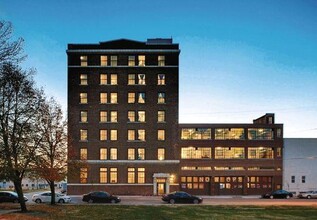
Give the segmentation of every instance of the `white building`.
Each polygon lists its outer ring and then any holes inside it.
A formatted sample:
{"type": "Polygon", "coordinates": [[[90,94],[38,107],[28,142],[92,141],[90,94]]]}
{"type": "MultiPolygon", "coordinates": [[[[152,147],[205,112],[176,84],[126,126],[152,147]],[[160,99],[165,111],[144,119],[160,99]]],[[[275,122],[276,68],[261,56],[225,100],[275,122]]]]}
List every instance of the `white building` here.
{"type": "Polygon", "coordinates": [[[317,190],[317,138],[284,138],[284,156],[283,165],[284,169],[283,176],[283,189],[297,194],[300,192],[312,190],[317,190]]]}

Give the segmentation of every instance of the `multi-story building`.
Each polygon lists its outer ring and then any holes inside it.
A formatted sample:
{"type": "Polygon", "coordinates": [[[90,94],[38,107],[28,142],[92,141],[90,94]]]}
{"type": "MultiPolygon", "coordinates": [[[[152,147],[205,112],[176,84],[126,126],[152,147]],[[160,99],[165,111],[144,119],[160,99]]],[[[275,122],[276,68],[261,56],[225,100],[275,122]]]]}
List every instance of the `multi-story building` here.
{"type": "Polygon", "coordinates": [[[68,175],[68,194],[79,194],[94,190],[103,190],[118,194],[161,194],[176,190],[182,190],[197,194],[217,195],[222,194],[258,194],[282,187],[282,167],[283,125],[274,123],[274,114],[267,114],[250,124],[178,124],[179,70],[179,45],[172,42],[172,39],[149,39],[145,42],[141,42],[122,39],[95,44],[69,44],[67,49],[68,59],[68,115],[69,155],[73,160],[84,161],[76,174],[68,175]]]}

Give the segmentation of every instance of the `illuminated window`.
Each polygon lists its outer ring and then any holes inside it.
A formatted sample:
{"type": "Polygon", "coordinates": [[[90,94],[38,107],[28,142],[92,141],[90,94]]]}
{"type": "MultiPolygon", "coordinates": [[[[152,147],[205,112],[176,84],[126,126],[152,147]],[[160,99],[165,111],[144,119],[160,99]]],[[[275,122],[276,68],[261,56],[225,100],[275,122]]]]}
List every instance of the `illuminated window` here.
{"type": "Polygon", "coordinates": [[[266,147],[249,147],[248,150],[248,159],[273,159],[274,157],[274,150],[272,148],[266,147]]]}
{"type": "Polygon", "coordinates": [[[159,112],[158,110],[158,122],[165,122],[165,111],[160,110],[159,112]]]}
{"type": "Polygon", "coordinates": [[[158,148],[158,160],[165,160],[165,149],[163,148],[158,148]]]}
{"type": "Polygon", "coordinates": [[[138,103],[145,103],[145,93],[141,92],[139,93],[138,94],[138,103]]]}
{"type": "Polygon", "coordinates": [[[81,129],[80,132],[80,141],[87,141],[88,139],[88,130],[84,129],[81,129]]]}
{"type": "Polygon", "coordinates": [[[103,129],[101,129],[100,132],[100,141],[108,140],[107,139],[107,130],[103,129]]]}
{"type": "Polygon", "coordinates": [[[245,157],[245,149],[242,147],[216,147],[215,150],[215,159],[244,159],[245,157]]]}
{"type": "Polygon", "coordinates": [[[102,104],[106,104],[107,102],[107,93],[100,93],[100,103],[102,104]]]}
{"type": "Polygon", "coordinates": [[[80,122],[84,123],[88,122],[88,112],[86,111],[80,111],[80,122]]]}
{"type": "Polygon", "coordinates": [[[245,138],[244,129],[242,128],[216,128],[215,131],[215,139],[218,140],[234,139],[235,140],[244,140],[245,138]]]}
{"type": "Polygon", "coordinates": [[[110,130],[110,140],[115,141],[117,140],[117,137],[118,133],[117,135],[118,131],[116,130],[110,130]]]}
{"type": "Polygon", "coordinates": [[[158,80],[157,84],[160,85],[165,85],[165,74],[158,74],[158,80]]]}
{"type": "Polygon", "coordinates": [[[128,148],[128,160],[135,160],[135,149],[133,148],[128,148]]]}
{"type": "Polygon", "coordinates": [[[112,56],[110,57],[111,61],[110,59],[111,63],[109,64],[112,66],[117,66],[117,58],[118,60],[117,56],[112,56]]]}
{"type": "Polygon", "coordinates": [[[83,160],[87,160],[87,148],[81,148],[80,151],[80,159],[83,160]]]}
{"type": "Polygon", "coordinates": [[[128,66],[135,66],[135,56],[128,56],[128,66]]]}
{"type": "Polygon", "coordinates": [[[88,85],[88,78],[87,74],[80,74],[80,85],[88,85]]]}
{"type": "Polygon", "coordinates": [[[117,99],[117,93],[110,93],[110,103],[116,104],[117,102],[118,104],[117,99]]]}
{"type": "Polygon", "coordinates": [[[138,111],[138,122],[145,122],[145,111],[138,111]]]}
{"type": "Polygon", "coordinates": [[[80,93],[80,104],[87,104],[88,102],[87,93],[80,93]]]}
{"type": "Polygon", "coordinates": [[[107,148],[100,148],[100,160],[106,160],[107,158],[107,148]]]}
{"type": "Polygon", "coordinates": [[[184,159],[206,159],[211,158],[211,148],[205,147],[207,148],[195,147],[185,147],[181,148],[181,158],[184,159]]]}
{"type": "Polygon", "coordinates": [[[143,55],[139,55],[138,58],[138,66],[145,66],[145,56],[143,55]]]}
{"type": "Polygon", "coordinates": [[[138,132],[138,138],[137,139],[141,141],[145,141],[145,130],[143,129],[139,129],[138,132]]]}
{"type": "Polygon", "coordinates": [[[158,134],[157,132],[158,135],[157,136],[158,140],[165,140],[165,130],[158,130],[158,134]]]}
{"type": "Polygon", "coordinates": [[[128,74],[128,85],[135,85],[136,79],[136,78],[135,74],[128,74]]]}
{"type": "Polygon", "coordinates": [[[80,56],[80,65],[83,66],[87,66],[88,64],[88,60],[87,56],[80,56]]]}
{"type": "Polygon", "coordinates": [[[274,129],[268,128],[249,128],[248,131],[248,139],[251,140],[272,140],[274,139],[273,130],[274,129]]]}
{"type": "Polygon", "coordinates": [[[211,129],[209,128],[182,128],[181,131],[181,139],[184,140],[202,140],[211,139],[211,129]]]}
{"type": "Polygon", "coordinates": [[[145,74],[138,74],[138,85],[145,85],[146,84],[145,81],[145,74]]]}
{"type": "Polygon", "coordinates": [[[135,93],[131,92],[129,92],[128,95],[128,103],[135,103],[135,93]]]}
{"type": "Polygon", "coordinates": [[[107,85],[107,74],[100,74],[100,85],[107,85]]]}
{"type": "Polygon", "coordinates": [[[135,140],[135,130],[128,130],[128,140],[133,141],[131,140],[135,140]]]}
{"type": "Polygon", "coordinates": [[[135,111],[128,111],[128,122],[135,122],[135,111]]]}
{"type": "Polygon", "coordinates": [[[128,168],[128,183],[135,183],[135,168],[128,168]]]}
{"type": "Polygon", "coordinates": [[[158,56],[158,66],[165,66],[165,56],[158,56]]]}
{"type": "Polygon", "coordinates": [[[110,183],[117,183],[117,168],[110,168],[110,183]]]}
{"type": "Polygon", "coordinates": [[[165,103],[165,93],[163,92],[159,92],[158,95],[158,103],[161,104],[165,103]]]}
{"type": "Polygon", "coordinates": [[[107,66],[107,56],[103,55],[101,55],[100,58],[100,65],[103,66],[107,66]]]}
{"type": "Polygon", "coordinates": [[[107,122],[108,118],[107,120],[107,111],[100,111],[100,122],[107,122]]]}
{"type": "Polygon", "coordinates": [[[107,183],[107,168],[100,168],[100,183],[107,183]]]}
{"type": "Polygon", "coordinates": [[[145,149],[143,148],[138,148],[137,151],[138,152],[137,159],[140,160],[145,160],[145,149]]]}
{"type": "Polygon", "coordinates": [[[110,160],[117,160],[117,148],[110,148],[110,160]]]}
{"type": "Polygon", "coordinates": [[[88,169],[86,168],[80,168],[80,183],[87,183],[88,173],[88,169]]]}
{"type": "Polygon", "coordinates": [[[118,116],[116,115],[118,115],[117,111],[111,111],[110,114],[110,121],[113,122],[118,122],[118,116]]]}
{"type": "Polygon", "coordinates": [[[138,183],[145,183],[145,168],[138,168],[138,183]]]}
{"type": "Polygon", "coordinates": [[[118,83],[118,78],[117,74],[111,74],[110,77],[110,84],[113,85],[117,85],[118,83]]]}

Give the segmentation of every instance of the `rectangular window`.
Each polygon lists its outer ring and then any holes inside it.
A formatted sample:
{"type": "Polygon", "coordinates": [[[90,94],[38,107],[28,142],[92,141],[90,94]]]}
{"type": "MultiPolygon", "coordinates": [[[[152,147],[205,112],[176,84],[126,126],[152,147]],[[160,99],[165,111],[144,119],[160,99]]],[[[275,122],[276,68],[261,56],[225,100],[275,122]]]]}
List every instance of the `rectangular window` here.
{"type": "Polygon", "coordinates": [[[88,122],[88,111],[80,111],[80,122],[84,123],[88,122]]]}
{"type": "Polygon", "coordinates": [[[135,74],[128,74],[128,85],[135,85],[136,79],[135,78],[135,74]]]}
{"type": "Polygon", "coordinates": [[[100,65],[103,66],[107,66],[107,56],[105,55],[101,55],[100,58],[100,65]]]}
{"type": "Polygon", "coordinates": [[[251,140],[272,140],[274,139],[273,130],[272,128],[249,128],[248,131],[248,139],[251,140]]]}
{"type": "Polygon", "coordinates": [[[87,183],[88,173],[88,169],[86,168],[80,168],[80,183],[87,183]]]}
{"type": "Polygon", "coordinates": [[[165,102],[165,93],[163,92],[159,92],[158,95],[158,103],[160,104],[164,104],[165,102]]]}
{"type": "Polygon", "coordinates": [[[135,122],[135,111],[128,111],[128,122],[135,122]]]}
{"type": "Polygon", "coordinates": [[[158,112],[158,122],[165,122],[165,111],[161,111],[163,110],[159,111],[158,112]]]}
{"type": "Polygon", "coordinates": [[[100,160],[106,160],[107,158],[107,148],[100,148],[100,160]]]}
{"type": "Polygon", "coordinates": [[[291,176],[291,183],[295,183],[295,176],[291,176]]]}
{"type": "Polygon", "coordinates": [[[157,132],[158,135],[157,136],[158,140],[163,141],[161,140],[165,140],[165,130],[158,130],[158,134],[157,132]]]}
{"type": "Polygon", "coordinates": [[[277,137],[278,138],[282,138],[282,129],[281,128],[277,128],[277,135],[276,133],[277,137]]]}
{"type": "Polygon", "coordinates": [[[135,168],[128,168],[128,183],[135,183],[135,168]]]}
{"type": "Polygon", "coordinates": [[[110,160],[117,160],[117,148],[110,148],[110,160]]]}
{"type": "Polygon", "coordinates": [[[146,84],[145,81],[145,74],[138,74],[138,85],[145,85],[146,84]]]}
{"type": "Polygon", "coordinates": [[[135,149],[133,148],[128,148],[128,160],[135,160],[135,149]]]}
{"type": "Polygon", "coordinates": [[[211,139],[211,129],[209,128],[185,128],[181,129],[181,139],[184,140],[202,140],[211,139]]]}
{"type": "Polygon", "coordinates": [[[245,138],[244,128],[216,128],[215,131],[215,139],[218,140],[226,140],[230,139],[235,140],[244,140],[245,138]]]}
{"type": "Polygon", "coordinates": [[[136,138],[140,141],[145,141],[145,130],[143,129],[139,129],[138,132],[138,138],[136,138]]]}
{"type": "Polygon", "coordinates": [[[145,55],[139,55],[138,58],[138,66],[145,66],[145,55]]]}
{"type": "Polygon", "coordinates": [[[145,160],[145,149],[143,148],[138,148],[137,152],[138,151],[137,159],[140,160],[145,160]]]}
{"type": "Polygon", "coordinates": [[[108,81],[107,83],[107,74],[100,74],[100,85],[107,85],[108,81]]]}
{"type": "Polygon", "coordinates": [[[100,111],[100,122],[107,122],[108,121],[107,118],[107,111],[100,111]]]}
{"type": "Polygon", "coordinates": [[[278,157],[282,157],[282,148],[276,148],[276,156],[278,157]]]}
{"type": "Polygon", "coordinates": [[[111,111],[110,114],[110,121],[113,122],[118,122],[118,115],[117,111],[111,111]]]}
{"type": "Polygon", "coordinates": [[[273,159],[274,157],[274,150],[272,148],[266,147],[249,147],[248,150],[248,159],[273,159]]]}
{"type": "Polygon", "coordinates": [[[84,129],[81,129],[80,132],[80,141],[88,141],[88,130],[84,129]]]}
{"type": "Polygon", "coordinates": [[[135,140],[135,130],[128,130],[128,140],[130,141],[135,140]]]}
{"type": "Polygon", "coordinates": [[[80,85],[88,85],[88,75],[86,74],[80,74],[80,85]]]}
{"type": "Polygon", "coordinates": [[[128,103],[135,103],[135,93],[131,92],[129,92],[128,95],[128,103]]]}
{"type": "Polygon", "coordinates": [[[83,66],[88,66],[88,60],[87,56],[80,56],[80,65],[83,66]]]}
{"type": "Polygon", "coordinates": [[[165,85],[165,74],[158,74],[158,80],[157,84],[160,85],[165,85]]]}
{"type": "Polygon", "coordinates": [[[111,63],[111,66],[117,66],[117,60],[118,60],[117,56],[112,56],[110,57],[111,61],[110,65],[111,63]]]}
{"type": "Polygon", "coordinates": [[[135,56],[128,56],[128,66],[135,66],[135,56]]]}
{"type": "Polygon", "coordinates": [[[83,160],[87,160],[87,148],[81,148],[80,151],[80,159],[83,160]]]}
{"type": "Polygon", "coordinates": [[[117,183],[117,168],[110,168],[110,183],[117,183]]]}
{"type": "Polygon", "coordinates": [[[145,93],[144,92],[140,92],[139,94],[138,92],[138,103],[145,103],[145,93]]]}
{"type": "Polygon", "coordinates": [[[104,141],[107,140],[107,130],[103,129],[101,129],[100,132],[100,141],[104,141]]]}
{"type": "Polygon", "coordinates": [[[244,159],[245,157],[245,151],[244,147],[216,147],[215,150],[215,159],[244,159]]]}
{"type": "Polygon", "coordinates": [[[184,159],[206,159],[211,158],[211,148],[205,147],[206,148],[196,147],[185,147],[181,148],[181,158],[184,159]]]}
{"type": "Polygon", "coordinates": [[[165,66],[165,56],[158,56],[158,66],[165,66]]]}
{"type": "Polygon", "coordinates": [[[80,93],[80,104],[87,104],[88,102],[87,93],[80,93]]]}
{"type": "Polygon", "coordinates": [[[118,83],[118,78],[117,74],[111,74],[110,77],[110,84],[113,85],[117,85],[118,83]]]}
{"type": "Polygon", "coordinates": [[[106,104],[107,102],[107,93],[103,93],[105,92],[101,93],[100,94],[100,103],[102,104],[106,104]]]}
{"type": "Polygon", "coordinates": [[[114,104],[118,103],[117,100],[117,93],[110,93],[110,103],[114,104]]]}
{"type": "Polygon", "coordinates": [[[138,168],[138,183],[145,183],[145,168],[138,168]]]}
{"type": "Polygon", "coordinates": [[[138,111],[138,122],[145,122],[145,111],[138,111]]]}
{"type": "Polygon", "coordinates": [[[115,141],[117,140],[117,137],[118,133],[117,135],[118,131],[116,130],[110,130],[110,140],[115,141]]]}
{"type": "Polygon", "coordinates": [[[100,183],[107,183],[107,168],[100,168],[100,183]]]}
{"type": "Polygon", "coordinates": [[[158,148],[158,160],[165,160],[165,148],[158,148]]]}
{"type": "Polygon", "coordinates": [[[306,183],[306,176],[302,176],[302,183],[306,183]]]}

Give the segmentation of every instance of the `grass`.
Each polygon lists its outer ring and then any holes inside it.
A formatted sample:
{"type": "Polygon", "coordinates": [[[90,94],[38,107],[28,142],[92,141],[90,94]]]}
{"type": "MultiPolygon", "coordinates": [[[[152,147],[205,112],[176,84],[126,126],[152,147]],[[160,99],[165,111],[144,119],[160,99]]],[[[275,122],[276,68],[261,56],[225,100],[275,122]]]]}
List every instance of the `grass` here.
{"type": "MultiPolygon", "coordinates": [[[[277,206],[209,206],[200,205],[198,206],[190,205],[183,205],[141,206],[113,205],[57,205],[53,206],[45,204],[40,205],[36,205],[28,206],[29,212],[27,213],[13,212],[0,215],[0,220],[5,219],[31,220],[46,219],[87,219],[91,220],[96,219],[100,220],[131,219],[136,220],[140,219],[171,220],[200,219],[198,220],[209,219],[207,220],[220,219],[237,220],[241,219],[245,220],[262,219],[296,220],[297,219],[317,219],[317,206],[311,207],[307,206],[303,207],[277,206]]],[[[19,208],[17,204],[11,205],[8,204],[4,205],[0,205],[0,209],[4,208],[9,209],[19,208]]]]}

